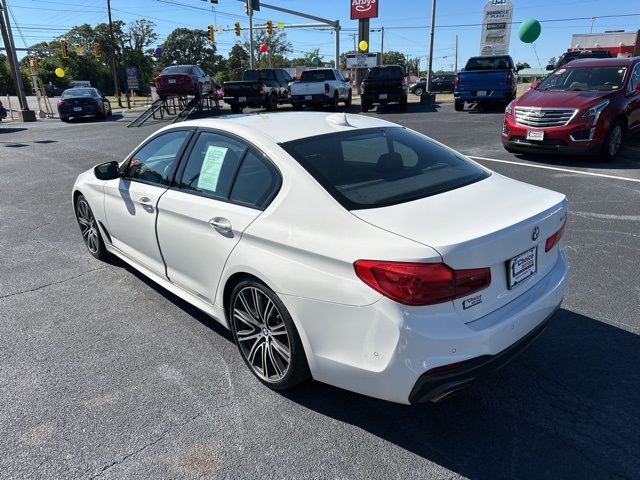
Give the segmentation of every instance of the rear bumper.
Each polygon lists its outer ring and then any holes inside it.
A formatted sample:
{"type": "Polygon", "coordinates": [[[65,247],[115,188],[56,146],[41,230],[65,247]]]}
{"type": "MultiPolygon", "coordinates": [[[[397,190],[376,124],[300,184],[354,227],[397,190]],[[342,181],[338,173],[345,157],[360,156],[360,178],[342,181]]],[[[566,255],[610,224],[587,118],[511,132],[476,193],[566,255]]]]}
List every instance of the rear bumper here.
{"type": "Polygon", "coordinates": [[[97,105],[93,104],[94,105],[83,105],[78,107],[82,109],[79,111],[75,111],[74,108],[79,108],[71,106],[58,107],[58,112],[60,117],[75,117],[93,115],[98,115],[100,112],[97,105]]]}
{"type": "Polygon", "coordinates": [[[560,306],[559,304],[545,320],[530,332],[508,348],[494,355],[484,355],[465,362],[457,368],[447,373],[424,374],[420,376],[409,395],[409,402],[413,404],[429,401],[436,402],[469,387],[477,380],[505,366],[534,341],[546,328],[550,320],[556,313],[560,306]]]}
{"type": "Polygon", "coordinates": [[[162,86],[156,86],[156,93],[160,96],[183,95],[193,95],[197,93],[197,88],[192,84],[188,85],[162,86]]]}
{"type": "Polygon", "coordinates": [[[454,91],[454,97],[456,100],[460,100],[471,103],[497,103],[509,101],[515,98],[516,92],[512,89],[507,89],[483,90],[481,87],[476,90],[462,90],[454,91]],[[477,91],[485,91],[486,95],[479,96],[477,91]]]}
{"type": "Polygon", "coordinates": [[[5,108],[4,107],[0,107],[0,119],[3,119],[7,117],[7,112],[5,108]]]}
{"type": "Polygon", "coordinates": [[[303,105],[327,105],[333,99],[325,94],[313,94],[311,95],[291,95],[290,99],[292,104],[303,105]]]}
{"type": "Polygon", "coordinates": [[[236,106],[241,107],[261,107],[265,106],[265,102],[266,96],[254,95],[249,96],[224,96],[223,99],[225,103],[236,106]],[[244,100],[240,102],[240,98],[243,98],[244,100]]]}
{"type": "Polygon", "coordinates": [[[405,92],[392,92],[394,93],[381,94],[387,96],[387,98],[380,99],[380,93],[369,94],[365,94],[361,95],[361,101],[365,102],[371,105],[376,104],[385,104],[389,103],[398,102],[407,96],[405,92]]]}

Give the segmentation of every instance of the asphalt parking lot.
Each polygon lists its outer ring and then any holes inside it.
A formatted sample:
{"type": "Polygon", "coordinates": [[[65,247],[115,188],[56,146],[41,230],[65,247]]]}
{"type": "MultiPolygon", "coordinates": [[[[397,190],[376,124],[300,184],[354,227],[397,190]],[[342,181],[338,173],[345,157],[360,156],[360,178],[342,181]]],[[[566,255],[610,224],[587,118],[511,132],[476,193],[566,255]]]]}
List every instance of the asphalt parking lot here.
{"type": "Polygon", "coordinates": [[[545,156],[516,156],[503,151],[500,141],[501,111],[455,113],[451,103],[429,107],[412,104],[405,114],[392,107],[369,113],[411,127],[457,149],[503,175],[566,193],[571,203],[566,237],[571,265],[571,284],[563,307],[544,334],[515,361],[473,388],[443,403],[408,406],[390,404],[313,382],[285,395],[271,391],[255,380],[240,358],[229,334],[216,322],[120,262],[102,263],[86,253],[71,207],[70,194],[76,175],[99,162],[120,159],[162,123],[127,129],[131,114],[113,116],[109,121],[79,120],[66,124],[53,120],[0,126],[0,478],[56,479],[61,478],[337,478],[477,479],[638,478],[640,467],[640,290],[637,259],[640,252],[640,138],[630,139],[616,162],[545,156]]]}

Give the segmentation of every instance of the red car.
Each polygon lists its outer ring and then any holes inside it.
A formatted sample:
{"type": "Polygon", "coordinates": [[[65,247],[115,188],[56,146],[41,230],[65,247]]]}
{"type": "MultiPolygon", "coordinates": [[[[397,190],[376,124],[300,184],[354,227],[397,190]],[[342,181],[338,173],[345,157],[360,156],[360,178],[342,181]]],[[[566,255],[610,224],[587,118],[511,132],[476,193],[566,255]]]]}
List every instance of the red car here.
{"type": "Polygon", "coordinates": [[[200,96],[211,92],[219,88],[215,83],[210,76],[203,72],[201,68],[196,65],[173,65],[163,69],[155,79],[156,92],[162,100],[173,95],[189,95],[200,96]]]}
{"type": "Polygon", "coordinates": [[[616,156],[626,135],[640,131],[640,57],[627,58],[591,59],[575,60],[555,70],[539,84],[532,84],[531,89],[508,105],[505,112],[502,134],[502,141],[506,150],[512,152],[556,152],[595,155],[600,155],[603,160],[611,160],[616,156]]]}

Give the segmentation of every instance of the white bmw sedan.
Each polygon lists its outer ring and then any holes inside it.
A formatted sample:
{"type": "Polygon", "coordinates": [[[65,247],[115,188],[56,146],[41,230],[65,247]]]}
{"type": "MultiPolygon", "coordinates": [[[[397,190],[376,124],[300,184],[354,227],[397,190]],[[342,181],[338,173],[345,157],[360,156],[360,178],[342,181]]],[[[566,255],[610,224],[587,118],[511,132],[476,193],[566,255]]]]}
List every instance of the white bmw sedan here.
{"type": "Polygon", "coordinates": [[[287,389],[311,378],[363,394],[400,403],[438,401],[469,386],[474,380],[510,360],[541,332],[562,301],[567,283],[567,256],[561,239],[568,210],[565,195],[503,177],[425,136],[395,124],[365,116],[303,112],[294,112],[190,121],[166,127],[148,137],[125,161],[101,164],[79,176],[73,188],[73,205],[86,246],[94,257],[117,256],[171,292],[193,304],[231,330],[245,364],[261,382],[274,389],[287,389]]]}

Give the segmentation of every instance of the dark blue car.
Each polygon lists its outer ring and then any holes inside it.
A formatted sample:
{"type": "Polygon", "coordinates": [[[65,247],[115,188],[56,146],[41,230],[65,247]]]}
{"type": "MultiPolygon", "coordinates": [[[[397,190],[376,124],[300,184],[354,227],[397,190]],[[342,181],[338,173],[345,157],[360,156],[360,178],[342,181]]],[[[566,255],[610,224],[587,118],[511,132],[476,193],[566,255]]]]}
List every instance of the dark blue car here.
{"type": "Polygon", "coordinates": [[[92,87],[81,87],[77,88],[71,88],[66,90],[62,93],[61,98],[57,105],[60,119],[64,122],[68,122],[70,118],[74,117],[91,116],[96,116],[99,118],[105,118],[111,115],[112,112],[109,100],[98,90],[92,87]]]}

